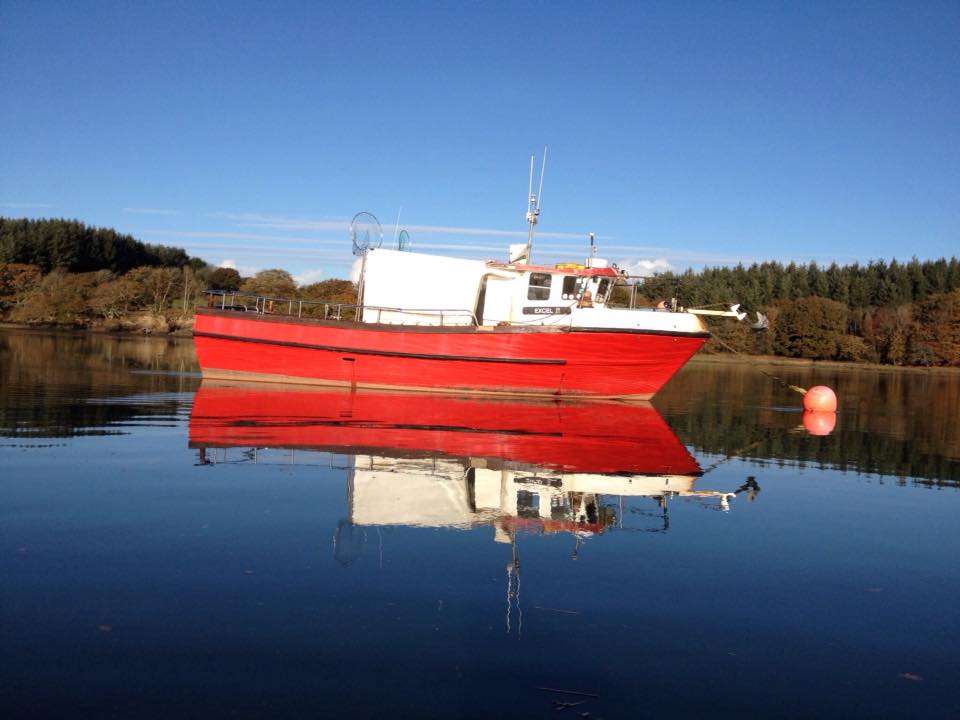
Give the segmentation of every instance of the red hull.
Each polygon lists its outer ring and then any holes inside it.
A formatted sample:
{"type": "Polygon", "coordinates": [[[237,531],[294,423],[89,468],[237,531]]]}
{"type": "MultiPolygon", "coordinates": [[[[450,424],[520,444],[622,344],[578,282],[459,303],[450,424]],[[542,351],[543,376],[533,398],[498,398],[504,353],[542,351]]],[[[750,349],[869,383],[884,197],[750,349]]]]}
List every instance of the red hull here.
{"type": "Polygon", "coordinates": [[[439,392],[471,392],[648,399],[703,345],[707,335],[679,335],[616,331],[572,330],[544,327],[510,327],[482,330],[475,328],[389,326],[347,322],[323,322],[210,310],[198,310],[194,332],[199,364],[205,377],[439,392]]]}
{"type": "Polygon", "coordinates": [[[699,475],[700,467],[653,407],[646,404],[532,401],[449,397],[437,395],[313,390],[283,386],[232,386],[203,384],[196,393],[190,419],[189,436],[191,447],[283,447],[353,454],[360,453],[396,455],[398,451],[415,455],[494,459],[568,472],[699,475]]]}

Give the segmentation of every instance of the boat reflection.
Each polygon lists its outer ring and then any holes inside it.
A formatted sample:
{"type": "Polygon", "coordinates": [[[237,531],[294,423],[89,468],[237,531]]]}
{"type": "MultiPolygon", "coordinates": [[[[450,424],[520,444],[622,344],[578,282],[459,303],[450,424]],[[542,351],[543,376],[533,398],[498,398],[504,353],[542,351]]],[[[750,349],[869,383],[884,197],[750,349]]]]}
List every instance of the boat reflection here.
{"type": "MultiPolygon", "coordinates": [[[[261,462],[265,449],[334,453],[347,456],[349,523],[353,526],[471,527],[492,525],[496,541],[510,542],[518,532],[544,534],[571,533],[583,538],[614,527],[662,531],[670,527],[666,504],[671,497],[693,497],[725,511],[735,493],[696,489],[701,467],[650,404],[475,399],[443,396],[305,389],[301,387],[205,384],[196,393],[190,421],[190,446],[198,450],[200,463],[223,462],[228,448],[244,448],[231,461],[261,462]],[[650,511],[631,505],[630,498],[649,498],[655,502],[650,511]]],[[[755,492],[755,482],[738,489],[755,492]]]]}

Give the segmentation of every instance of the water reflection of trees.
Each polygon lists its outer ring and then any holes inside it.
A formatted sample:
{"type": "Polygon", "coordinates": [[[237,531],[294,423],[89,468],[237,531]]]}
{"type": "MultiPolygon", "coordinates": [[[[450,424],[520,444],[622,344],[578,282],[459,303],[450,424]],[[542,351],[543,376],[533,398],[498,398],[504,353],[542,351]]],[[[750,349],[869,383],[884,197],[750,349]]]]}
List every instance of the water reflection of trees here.
{"type": "MultiPolygon", "coordinates": [[[[836,388],[840,401],[840,419],[830,437],[812,438],[800,429],[799,396],[759,372],[753,364],[696,362],[681,371],[653,402],[683,441],[700,451],[767,461],[828,466],[851,471],[915,479],[918,483],[960,487],[960,429],[954,420],[960,416],[960,374],[771,365],[764,370],[788,383],[803,386],[822,383],[836,388]]],[[[149,416],[157,423],[181,413],[185,400],[169,394],[194,391],[198,384],[193,343],[170,338],[0,330],[0,436],[53,437],[121,431],[120,425],[137,417],[149,416]]]]}
{"type": "Polygon", "coordinates": [[[135,417],[150,416],[158,421],[181,412],[182,401],[168,395],[193,390],[199,381],[188,374],[197,368],[192,342],[165,338],[89,334],[17,331],[0,331],[0,435],[11,437],[60,437],[118,431],[118,425],[135,417]],[[160,396],[137,399],[150,394],[160,396]]]}
{"type": "Polygon", "coordinates": [[[823,383],[835,388],[840,399],[840,414],[836,429],[829,437],[815,438],[800,429],[799,396],[749,365],[700,362],[682,370],[657,397],[654,403],[683,441],[701,451],[802,465],[828,466],[844,470],[915,479],[918,483],[960,487],[960,433],[954,419],[960,416],[960,376],[953,374],[771,366],[764,369],[785,382],[802,386],[823,383]]]}

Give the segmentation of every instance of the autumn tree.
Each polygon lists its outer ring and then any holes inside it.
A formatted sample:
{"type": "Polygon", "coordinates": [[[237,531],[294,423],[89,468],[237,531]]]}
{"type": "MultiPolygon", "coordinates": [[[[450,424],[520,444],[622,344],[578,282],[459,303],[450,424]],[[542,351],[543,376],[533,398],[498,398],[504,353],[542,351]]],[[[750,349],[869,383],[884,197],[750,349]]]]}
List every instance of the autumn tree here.
{"type": "Polygon", "coordinates": [[[0,267],[0,311],[4,311],[23,302],[30,293],[38,288],[41,277],[41,272],[38,266],[25,264],[11,263],[2,263],[0,267]]]}
{"type": "Polygon", "coordinates": [[[872,346],[879,361],[886,364],[903,365],[907,363],[908,357],[907,353],[909,338],[913,331],[912,307],[908,305],[904,305],[897,308],[878,308],[868,313],[870,321],[864,332],[864,338],[872,346]]]}
{"type": "Polygon", "coordinates": [[[960,366],[960,289],[950,293],[934,295],[916,306],[914,331],[909,342],[909,358],[913,364],[960,366]]]}
{"type": "Polygon", "coordinates": [[[160,314],[164,311],[175,294],[175,290],[181,280],[181,274],[179,268],[169,267],[139,267],[126,275],[131,281],[141,288],[140,297],[144,299],[153,312],[160,314]]]}
{"type": "Polygon", "coordinates": [[[47,275],[40,282],[36,292],[31,293],[11,314],[11,319],[17,321],[62,324],[85,324],[89,314],[88,298],[97,282],[97,273],[72,274],[58,268],[47,275]]]}
{"type": "Polygon", "coordinates": [[[107,319],[113,319],[121,317],[134,310],[139,309],[143,306],[144,300],[143,289],[133,276],[129,273],[121,277],[112,279],[97,286],[91,294],[88,301],[91,311],[107,319]]]}
{"type": "Polygon", "coordinates": [[[790,357],[821,359],[832,359],[837,353],[837,338],[845,333],[847,321],[847,308],[840,303],[822,298],[811,296],[798,299],[785,305],[776,319],[774,342],[774,350],[778,354],[790,357]]]}
{"type": "Polygon", "coordinates": [[[218,267],[210,274],[208,284],[209,288],[215,290],[232,291],[236,291],[240,289],[242,282],[241,274],[235,268],[222,267],[218,267]]]}
{"type": "Polygon", "coordinates": [[[245,293],[283,299],[292,298],[296,293],[296,284],[289,272],[281,269],[267,269],[256,273],[254,277],[248,279],[241,285],[240,290],[245,293]]]}
{"type": "Polygon", "coordinates": [[[201,274],[188,265],[181,268],[180,290],[181,298],[181,317],[192,311],[204,289],[205,283],[201,274]]]}
{"type": "Polygon", "coordinates": [[[334,303],[355,304],[357,299],[357,293],[355,285],[348,280],[334,279],[328,279],[300,288],[300,297],[305,300],[334,303]]]}

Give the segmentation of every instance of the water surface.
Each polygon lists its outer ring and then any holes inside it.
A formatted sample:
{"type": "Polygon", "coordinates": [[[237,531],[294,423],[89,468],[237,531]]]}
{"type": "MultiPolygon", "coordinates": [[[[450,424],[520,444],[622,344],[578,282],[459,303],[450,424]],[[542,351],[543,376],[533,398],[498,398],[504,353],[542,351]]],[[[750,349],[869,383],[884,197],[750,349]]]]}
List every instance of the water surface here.
{"type": "Polygon", "coordinates": [[[958,612],[960,532],[960,379],[958,375],[692,363],[648,406],[496,403],[200,384],[190,341],[0,330],[0,694],[7,714],[28,717],[581,717],[960,717],[960,616],[958,612]],[[798,397],[768,375],[799,386],[827,383],[838,390],[841,408],[833,433],[819,438],[805,432],[798,397]]]}

